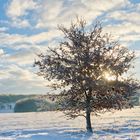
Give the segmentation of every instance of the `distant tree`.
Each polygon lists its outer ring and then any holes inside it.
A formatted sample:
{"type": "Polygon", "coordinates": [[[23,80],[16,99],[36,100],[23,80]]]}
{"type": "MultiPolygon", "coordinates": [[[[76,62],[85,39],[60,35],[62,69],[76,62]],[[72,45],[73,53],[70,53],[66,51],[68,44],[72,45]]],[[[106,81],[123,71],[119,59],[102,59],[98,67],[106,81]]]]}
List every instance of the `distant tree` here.
{"type": "Polygon", "coordinates": [[[57,110],[56,104],[52,102],[49,101],[45,98],[40,99],[39,97],[33,97],[31,98],[24,98],[17,101],[14,108],[14,112],[34,112],[49,111],[53,111],[57,110]]]}
{"type": "Polygon", "coordinates": [[[58,27],[60,31],[62,31],[64,35],[64,38],[58,47],[53,48],[49,48],[46,53],[42,53],[38,55],[39,57],[37,61],[35,61],[35,66],[39,67],[38,75],[43,77],[48,80],[57,80],[57,82],[51,86],[57,89],[62,87],[62,89],[59,95],[59,101],[61,105],[61,108],[69,117],[74,118],[80,115],[86,117],[86,128],[88,132],[92,132],[91,121],[90,117],[92,113],[96,115],[101,112],[110,111],[114,109],[120,110],[126,107],[131,107],[130,101],[130,97],[134,94],[136,90],[139,86],[137,82],[126,74],[128,71],[131,67],[132,62],[135,57],[134,53],[129,51],[126,47],[121,46],[118,42],[113,40],[109,34],[103,34],[101,24],[97,23],[92,27],[87,26],[86,21],[81,19],[77,19],[77,22],[71,24],[70,28],[66,28],[62,25],[58,27]],[[109,75],[107,80],[106,73],[114,78],[109,80],[109,75]],[[126,73],[125,78],[122,77],[126,73]]]}
{"type": "Polygon", "coordinates": [[[36,112],[38,107],[35,99],[31,98],[27,98],[19,100],[16,102],[16,104],[14,108],[14,112],[36,112]]]}

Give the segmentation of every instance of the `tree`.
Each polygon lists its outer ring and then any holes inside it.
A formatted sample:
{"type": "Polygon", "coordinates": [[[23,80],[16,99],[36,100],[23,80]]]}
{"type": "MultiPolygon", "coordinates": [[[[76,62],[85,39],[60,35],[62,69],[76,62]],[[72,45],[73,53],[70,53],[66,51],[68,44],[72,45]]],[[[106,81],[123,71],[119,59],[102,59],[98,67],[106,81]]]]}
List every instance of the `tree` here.
{"type": "Polygon", "coordinates": [[[76,23],[71,23],[70,28],[66,28],[62,25],[58,27],[60,31],[62,31],[64,35],[64,38],[61,42],[58,47],[53,48],[49,48],[47,52],[39,54],[39,60],[35,61],[35,66],[39,67],[38,75],[43,77],[48,80],[52,80],[54,79],[58,81],[51,86],[57,89],[60,88],[62,89],[59,95],[59,101],[61,105],[61,109],[65,112],[65,114],[72,118],[82,115],[86,118],[86,128],[88,132],[92,132],[91,121],[90,117],[91,113],[96,114],[106,111],[111,111],[111,109],[118,109],[120,110],[126,107],[131,107],[130,98],[134,93],[139,86],[137,82],[131,78],[123,78],[123,75],[128,72],[135,57],[134,53],[129,51],[126,47],[121,46],[118,41],[114,41],[109,34],[103,34],[101,24],[97,23],[91,28],[87,26],[86,21],[78,18],[76,23]],[[114,77],[112,80],[107,80],[105,77],[106,73],[114,77]]]}

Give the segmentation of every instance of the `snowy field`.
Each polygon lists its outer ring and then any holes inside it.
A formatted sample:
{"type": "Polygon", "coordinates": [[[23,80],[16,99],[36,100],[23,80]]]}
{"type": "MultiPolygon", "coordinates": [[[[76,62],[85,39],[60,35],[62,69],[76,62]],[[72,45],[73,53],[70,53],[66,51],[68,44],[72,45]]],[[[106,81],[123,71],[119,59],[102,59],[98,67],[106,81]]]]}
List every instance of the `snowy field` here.
{"type": "Polygon", "coordinates": [[[87,134],[85,128],[85,122],[84,118],[80,117],[74,120],[67,120],[63,113],[59,112],[55,112],[33,113],[6,113],[4,114],[0,113],[0,140],[140,140],[140,107],[136,107],[136,108],[119,111],[112,113],[107,113],[98,117],[92,117],[92,124],[94,133],[91,135],[87,134]]]}

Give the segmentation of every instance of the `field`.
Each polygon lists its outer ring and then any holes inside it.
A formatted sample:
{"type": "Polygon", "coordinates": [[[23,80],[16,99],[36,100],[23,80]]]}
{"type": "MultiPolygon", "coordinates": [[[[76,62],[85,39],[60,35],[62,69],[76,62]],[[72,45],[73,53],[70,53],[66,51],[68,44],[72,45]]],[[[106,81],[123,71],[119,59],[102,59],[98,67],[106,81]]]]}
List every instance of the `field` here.
{"type": "Polygon", "coordinates": [[[140,107],[136,107],[132,109],[127,109],[122,111],[118,111],[111,113],[106,113],[103,115],[97,117],[93,116],[92,119],[92,124],[94,133],[91,135],[87,134],[85,128],[85,122],[84,118],[80,117],[76,119],[72,120],[68,120],[64,115],[62,112],[52,112],[20,113],[0,113],[0,140],[140,140],[140,107]]]}

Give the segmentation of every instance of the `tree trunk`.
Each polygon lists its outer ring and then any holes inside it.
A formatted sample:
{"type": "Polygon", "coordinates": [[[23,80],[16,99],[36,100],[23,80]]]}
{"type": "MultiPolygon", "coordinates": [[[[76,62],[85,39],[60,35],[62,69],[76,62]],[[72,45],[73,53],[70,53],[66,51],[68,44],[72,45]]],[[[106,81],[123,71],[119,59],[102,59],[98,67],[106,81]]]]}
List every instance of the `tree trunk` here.
{"type": "Polygon", "coordinates": [[[90,106],[91,94],[91,90],[89,90],[89,93],[87,97],[86,95],[86,126],[87,132],[88,132],[92,133],[93,131],[92,132],[91,121],[91,117],[90,119],[91,111],[90,106]]]}
{"type": "Polygon", "coordinates": [[[86,114],[86,126],[87,132],[94,132],[92,131],[91,122],[90,113],[87,109],[86,114]]]}

